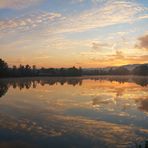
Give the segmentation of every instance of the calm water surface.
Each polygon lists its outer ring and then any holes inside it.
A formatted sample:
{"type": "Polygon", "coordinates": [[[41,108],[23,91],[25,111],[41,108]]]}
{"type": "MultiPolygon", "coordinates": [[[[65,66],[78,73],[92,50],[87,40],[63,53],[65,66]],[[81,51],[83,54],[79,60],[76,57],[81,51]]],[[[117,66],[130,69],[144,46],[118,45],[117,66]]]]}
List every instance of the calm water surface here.
{"type": "Polygon", "coordinates": [[[116,76],[102,76],[100,77],[87,77],[65,78],[31,78],[9,79],[1,79],[0,82],[0,148],[11,147],[15,147],[56,148],[83,148],[130,147],[136,147],[136,144],[142,143],[148,139],[148,77],[116,76]]]}

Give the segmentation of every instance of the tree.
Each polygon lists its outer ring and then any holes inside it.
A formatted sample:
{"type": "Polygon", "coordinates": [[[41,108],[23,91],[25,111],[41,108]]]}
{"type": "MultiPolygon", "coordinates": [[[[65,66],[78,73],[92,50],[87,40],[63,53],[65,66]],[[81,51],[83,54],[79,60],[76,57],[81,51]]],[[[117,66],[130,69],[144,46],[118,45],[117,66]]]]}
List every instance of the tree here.
{"type": "Polygon", "coordinates": [[[4,77],[8,75],[8,64],[4,61],[1,59],[0,60],[0,77],[4,77]]]}
{"type": "Polygon", "coordinates": [[[148,65],[144,64],[139,66],[138,66],[133,70],[133,74],[138,75],[148,75],[148,65]]]}

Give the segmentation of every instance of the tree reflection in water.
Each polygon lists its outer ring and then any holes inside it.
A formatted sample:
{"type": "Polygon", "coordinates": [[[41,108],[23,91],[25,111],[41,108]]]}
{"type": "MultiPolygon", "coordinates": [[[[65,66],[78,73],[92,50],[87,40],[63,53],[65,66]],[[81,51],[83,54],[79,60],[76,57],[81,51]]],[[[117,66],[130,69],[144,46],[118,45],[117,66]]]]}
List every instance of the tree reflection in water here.
{"type": "Polygon", "coordinates": [[[135,83],[143,87],[147,86],[148,84],[148,77],[126,76],[96,76],[90,77],[84,76],[86,77],[57,77],[53,78],[49,77],[30,78],[26,78],[10,79],[1,79],[0,82],[0,97],[4,96],[7,92],[10,86],[12,86],[15,90],[15,88],[19,88],[21,90],[25,88],[28,89],[32,87],[32,88],[36,88],[38,84],[43,85],[41,86],[48,85],[54,85],[58,84],[62,85],[66,84],[76,86],[76,85],[80,85],[81,87],[83,80],[91,79],[90,80],[100,81],[103,80],[107,80],[111,82],[115,81],[121,83],[129,82],[130,83],[135,83]]]}
{"type": "Polygon", "coordinates": [[[7,92],[8,90],[8,83],[2,81],[1,83],[0,81],[0,97],[4,96],[7,92]]]}
{"type": "MultiPolygon", "coordinates": [[[[140,111],[148,113],[148,97],[146,92],[148,87],[148,77],[109,76],[96,76],[90,77],[84,76],[86,77],[59,77],[53,78],[49,77],[6,79],[0,79],[0,97],[4,96],[8,90],[18,89],[4,99],[0,99],[1,107],[1,111],[0,115],[1,119],[0,124],[1,129],[10,129],[9,133],[0,131],[1,137],[6,135],[6,138],[16,138],[16,132],[21,140],[25,137],[20,135],[26,133],[25,138],[30,137],[26,139],[27,143],[31,138],[28,133],[33,133],[35,137],[39,137],[36,142],[40,140],[42,145],[44,142],[44,138],[43,141],[40,137],[44,137],[50,144],[51,140],[55,140],[55,146],[58,142],[57,141],[58,138],[60,144],[56,147],[60,147],[62,141],[66,143],[70,141],[84,143],[86,148],[91,146],[90,139],[95,139],[101,143],[104,138],[107,142],[115,144],[116,140],[119,143],[129,141],[134,141],[131,139],[139,134],[141,136],[146,131],[135,129],[136,131],[132,131],[132,126],[126,126],[131,124],[130,119],[136,121],[133,116],[130,117],[134,111],[140,110],[140,111]],[[51,88],[50,92],[44,90],[42,86],[51,86],[54,85],[53,92],[51,87],[45,87],[46,90],[51,88]],[[37,92],[29,92],[28,89],[32,90],[36,88],[37,92]],[[70,92],[63,93],[63,88],[70,92]],[[20,91],[24,89],[24,93],[20,91]],[[114,111],[107,109],[115,109],[114,111]],[[58,87],[54,86],[58,84],[58,87]],[[71,85],[68,87],[65,85],[71,85]],[[70,96],[72,92],[73,96],[70,96]],[[138,106],[134,106],[135,103],[138,106]],[[57,94],[54,98],[53,96],[57,94]],[[11,101],[8,99],[11,98],[11,101]],[[109,141],[106,140],[112,139],[109,141]],[[142,93],[142,95],[138,94],[142,93]],[[121,138],[117,137],[121,136],[121,138]],[[65,138],[67,142],[65,142],[65,138]]],[[[145,128],[145,124],[139,124],[139,118],[134,125],[141,125],[145,128]]],[[[10,145],[14,145],[7,141],[6,141],[10,145]]],[[[143,139],[139,140],[143,142],[143,139]]]]}

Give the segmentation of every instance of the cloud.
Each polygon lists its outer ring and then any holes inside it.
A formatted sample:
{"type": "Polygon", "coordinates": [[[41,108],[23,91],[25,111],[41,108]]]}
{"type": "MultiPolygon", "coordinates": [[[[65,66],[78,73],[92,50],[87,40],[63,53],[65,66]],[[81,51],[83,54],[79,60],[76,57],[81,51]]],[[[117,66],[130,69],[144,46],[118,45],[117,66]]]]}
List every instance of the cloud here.
{"type": "Polygon", "coordinates": [[[99,43],[93,42],[92,45],[92,49],[96,51],[97,50],[101,50],[105,48],[106,47],[108,47],[108,44],[99,43]]]}
{"type": "Polygon", "coordinates": [[[0,0],[0,9],[6,9],[4,8],[9,9],[21,9],[29,7],[29,6],[37,4],[43,1],[44,0],[0,0]]]}
{"type": "Polygon", "coordinates": [[[109,0],[92,0],[93,3],[96,4],[106,2],[109,0]]]}
{"type": "Polygon", "coordinates": [[[12,31],[20,30],[21,31],[28,30],[50,22],[62,16],[61,15],[60,13],[46,12],[39,12],[37,13],[33,13],[28,16],[24,16],[19,18],[16,18],[8,20],[1,20],[0,23],[0,29],[1,33],[4,32],[4,33],[12,31]]]}
{"type": "Polygon", "coordinates": [[[116,54],[112,56],[115,57],[117,59],[123,59],[124,57],[124,53],[121,51],[116,51],[116,54]]]}
{"type": "Polygon", "coordinates": [[[81,3],[85,1],[86,0],[71,0],[72,5],[73,4],[77,3],[81,3]]]}
{"type": "Polygon", "coordinates": [[[146,14],[144,15],[139,17],[139,19],[148,19],[148,14],[146,14]]]}
{"type": "Polygon", "coordinates": [[[102,61],[102,65],[104,63],[109,63],[107,64],[111,65],[109,64],[113,62],[114,63],[120,64],[116,61],[124,61],[126,58],[125,54],[121,51],[117,51],[113,54],[110,54],[102,56],[99,58],[97,58],[98,56],[96,58],[95,53],[92,55],[91,60],[95,62],[97,62],[98,60],[98,62],[102,61]]]}
{"type": "Polygon", "coordinates": [[[104,3],[100,6],[93,7],[92,9],[70,16],[67,15],[61,22],[60,20],[60,24],[56,31],[60,33],[65,32],[82,32],[87,31],[91,29],[102,27],[104,27],[117,24],[130,23],[136,20],[137,19],[137,15],[140,15],[141,13],[141,12],[145,11],[145,8],[141,6],[136,3],[124,1],[106,1],[108,2],[104,3]]]}
{"type": "MultiPolygon", "coordinates": [[[[84,32],[95,28],[106,27],[112,25],[120,24],[125,23],[130,23],[136,20],[138,14],[139,14],[144,11],[145,11],[145,8],[135,3],[128,1],[130,2],[124,1],[107,1],[100,6],[98,6],[98,5],[89,10],[82,11],[78,13],[70,14],[66,14],[61,17],[61,14],[57,13],[53,13],[47,12],[39,14],[34,14],[33,16],[29,16],[21,18],[17,18],[9,20],[1,20],[0,23],[0,30],[4,29],[5,30],[13,29],[17,28],[22,29],[29,29],[30,26],[32,26],[31,29],[34,27],[39,26],[39,23],[41,27],[50,19],[57,18],[55,23],[49,23],[46,27],[46,33],[48,29],[49,34],[51,32],[57,33],[74,32],[84,32]],[[24,27],[28,25],[30,25],[28,27],[24,27]]],[[[25,2],[30,1],[29,0],[25,1],[21,2],[17,0],[16,1],[15,3],[20,5],[25,2]]],[[[77,0],[74,2],[78,1],[81,2],[84,0],[77,0]]],[[[32,3],[36,0],[30,0],[32,3]]],[[[5,2],[8,3],[7,1],[11,2],[13,2],[8,0],[5,2]]],[[[1,3],[1,8],[2,6],[2,1],[1,3]]],[[[13,3],[12,7],[15,4],[13,3]]],[[[40,1],[42,0],[38,0],[36,1],[40,1]]]]}
{"type": "Polygon", "coordinates": [[[138,37],[139,42],[140,43],[135,46],[138,48],[139,48],[143,49],[148,50],[148,35],[144,35],[146,36],[143,36],[139,38],[138,37]]]}
{"type": "Polygon", "coordinates": [[[105,54],[101,52],[82,52],[80,55],[81,61],[83,58],[83,63],[82,63],[85,68],[86,64],[84,63],[87,63],[87,67],[102,67],[113,66],[117,66],[129,64],[135,64],[140,63],[138,64],[148,63],[148,56],[147,54],[143,55],[130,55],[127,53],[122,52],[121,50],[117,50],[115,53],[111,53],[105,54]]]}
{"type": "MultiPolygon", "coordinates": [[[[141,54],[134,53],[135,49],[131,50],[134,43],[130,46],[130,51],[127,44],[125,46],[125,41],[120,41],[119,37],[124,37],[130,31],[124,29],[114,34],[115,39],[108,39],[109,36],[113,38],[113,35],[107,33],[105,38],[100,36],[107,32],[103,32],[103,34],[98,34],[96,38],[91,38],[92,35],[88,36],[89,39],[76,39],[68,38],[67,33],[65,37],[64,33],[68,32],[72,33],[83,32],[91,30],[96,28],[107,27],[107,26],[125,23],[129,23],[133,22],[141,17],[141,19],[148,17],[145,15],[141,16],[141,12],[145,11],[145,8],[134,1],[118,1],[108,0],[99,5],[92,5],[91,9],[83,10],[77,12],[65,13],[61,14],[56,12],[34,12],[28,15],[11,19],[0,19],[0,34],[1,38],[0,45],[1,49],[3,55],[7,55],[6,51],[14,51],[18,54],[18,50],[22,54],[30,55],[30,50],[32,50],[34,54],[41,50],[45,50],[47,56],[47,52],[54,56],[60,56],[62,60],[61,61],[66,59],[69,65],[70,61],[84,64],[85,67],[91,58],[92,59],[91,63],[96,67],[99,62],[102,66],[111,65],[118,65],[132,63],[138,63],[146,62],[148,57],[143,55],[145,53],[139,53],[141,54]],[[124,54],[122,51],[126,52],[128,49],[128,55],[124,54]],[[139,56],[127,56],[131,54],[139,56]],[[125,47],[125,50],[123,50],[123,43],[125,47]],[[84,58],[85,64],[83,61],[84,58]],[[73,57],[72,59],[69,57],[73,57]]],[[[138,46],[145,49],[147,48],[146,40],[146,36],[139,38],[139,42],[138,46]]],[[[18,3],[20,8],[22,4],[29,2],[29,0],[20,1],[16,0],[15,2],[18,3]]],[[[7,3],[8,5],[8,0],[4,1],[2,0],[0,3],[0,8],[2,8],[2,2],[4,2],[3,5],[7,3]]],[[[14,0],[12,0],[13,2],[12,6],[6,6],[9,7],[18,8],[18,5],[14,4],[14,0]]],[[[46,56],[36,56],[43,60],[46,56]]],[[[81,0],[77,0],[74,2],[82,2],[81,0]]],[[[128,44],[131,44],[132,38],[128,44]]],[[[32,0],[32,4],[36,4],[32,0]]],[[[82,35],[85,36],[85,34],[82,35]]]]}

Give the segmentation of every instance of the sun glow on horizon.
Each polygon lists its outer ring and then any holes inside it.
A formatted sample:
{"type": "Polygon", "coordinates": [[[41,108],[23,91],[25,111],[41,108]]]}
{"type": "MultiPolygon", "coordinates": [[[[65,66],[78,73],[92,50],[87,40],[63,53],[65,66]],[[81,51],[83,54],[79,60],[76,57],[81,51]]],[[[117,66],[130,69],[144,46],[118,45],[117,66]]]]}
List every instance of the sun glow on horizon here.
{"type": "Polygon", "coordinates": [[[123,0],[119,1],[113,0],[63,0],[62,2],[58,0],[31,0],[27,0],[23,2],[18,0],[1,0],[0,5],[0,57],[9,63],[10,66],[24,64],[35,65],[38,67],[72,67],[72,66],[88,68],[93,67],[93,68],[98,67],[119,66],[129,64],[139,64],[148,63],[148,33],[147,29],[148,21],[148,4],[147,0],[139,1],[141,0],[128,0],[130,1],[123,0]]]}

